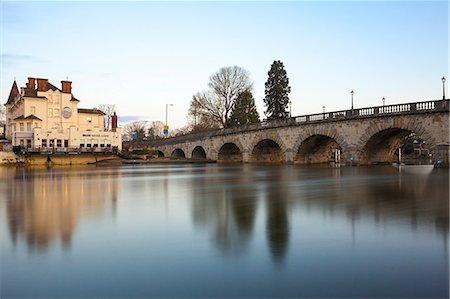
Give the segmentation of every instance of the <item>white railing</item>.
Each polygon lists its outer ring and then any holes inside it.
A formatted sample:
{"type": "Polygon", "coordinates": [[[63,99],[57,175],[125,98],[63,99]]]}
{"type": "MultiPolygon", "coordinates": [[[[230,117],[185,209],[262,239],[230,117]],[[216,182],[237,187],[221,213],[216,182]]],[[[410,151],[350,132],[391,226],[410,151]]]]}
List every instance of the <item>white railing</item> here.
{"type": "Polygon", "coordinates": [[[359,109],[359,115],[362,116],[373,115],[374,113],[374,108],[361,108],[363,109],[359,109]]]}
{"type": "Polygon", "coordinates": [[[435,108],[435,102],[433,101],[429,101],[431,102],[424,102],[416,103],[416,110],[434,110],[435,108]]]}

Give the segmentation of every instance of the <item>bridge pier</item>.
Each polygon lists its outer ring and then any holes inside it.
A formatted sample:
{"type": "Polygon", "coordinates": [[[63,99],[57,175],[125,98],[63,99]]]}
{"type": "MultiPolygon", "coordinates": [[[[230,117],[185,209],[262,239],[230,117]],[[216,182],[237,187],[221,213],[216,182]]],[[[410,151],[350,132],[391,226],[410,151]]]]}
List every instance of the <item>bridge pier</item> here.
{"type": "Polygon", "coordinates": [[[364,163],[361,158],[362,158],[360,151],[357,150],[353,148],[351,148],[346,150],[345,150],[341,156],[342,157],[343,155],[343,159],[341,159],[341,162],[345,163],[347,165],[359,165],[364,163]]]}
{"type": "Polygon", "coordinates": [[[245,163],[249,163],[251,160],[251,152],[248,150],[243,150],[242,152],[243,162],[245,163]]]}
{"type": "Polygon", "coordinates": [[[211,150],[208,154],[207,152],[207,157],[206,157],[207,159],[217,161],[218,159],[218,152],[215,150],[211,150]]]}
{"type": "Polygon", "coordinates": [[[284,153],[284,162],[287,164],[292,164],[294,163],[295,155],[293,150],[291,149],[286,149],[286,151],[284,153]]]}
{"type": "Polygon", "coordinates": [[[449,167],[450,145],[436,145],[431,151],[431,152],[433,159],[432,159],[435,165],[436,163],[438,166],[449,167]]]}

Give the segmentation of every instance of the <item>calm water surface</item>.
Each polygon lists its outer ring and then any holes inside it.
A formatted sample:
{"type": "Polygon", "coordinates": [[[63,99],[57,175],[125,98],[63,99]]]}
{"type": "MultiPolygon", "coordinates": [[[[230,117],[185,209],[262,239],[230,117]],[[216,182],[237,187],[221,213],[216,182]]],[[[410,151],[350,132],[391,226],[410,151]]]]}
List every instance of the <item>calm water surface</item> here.
{"type": "Polygon", "coordinates": [[[436,169],[429,175],[415,175],[397,171],[394,167],[307,168],[295,166],[229,165],[162,165],[106,167],[36,168],[0,168],[1,298],[25,297],[40,298],[60,297],[71,298],[96,297],[241,297],[316,297],[327,298],[348,297],[373,298],[448,297],[449,281],[448,261],[449,181],[448,170],[436,169]]]}

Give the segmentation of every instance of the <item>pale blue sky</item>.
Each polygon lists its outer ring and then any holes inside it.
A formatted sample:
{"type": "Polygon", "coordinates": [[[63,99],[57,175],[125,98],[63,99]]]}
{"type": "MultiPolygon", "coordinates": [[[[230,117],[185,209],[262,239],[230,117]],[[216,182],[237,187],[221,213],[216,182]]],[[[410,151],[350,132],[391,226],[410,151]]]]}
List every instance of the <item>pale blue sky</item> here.
{"type": "Polygon", "coordinates": [[[293,115],[321,112],[324,105],[328,111],[350,108],[350,90],[355,89],[355,107],[381,105],[383,95],[387,104],[442,98],[441,76],[448,74],[448,5],[447,1],[423,2],[359,2],[2,2],[2,37],[1,102],[5,102],[15,76],[20,86],[24,86],[28,76],[47,78],[57,86],[67,77],[73,81],[73,92],[81,101],[79,106],[88,108],[105,103],[116,104],[119,116],[136,116],[150,120],[165,120],[165,103],[174,103],[169,112],[169,123],[172,128],[186,125],[188,107],[193,94],[206,88],[209,76],[223,66],[238,65],[248,70],[254,83],[254,94],[259,112],[263,115],[264,86],[271,63],[278,59],[284,62],[290,80],[293,115]]]}

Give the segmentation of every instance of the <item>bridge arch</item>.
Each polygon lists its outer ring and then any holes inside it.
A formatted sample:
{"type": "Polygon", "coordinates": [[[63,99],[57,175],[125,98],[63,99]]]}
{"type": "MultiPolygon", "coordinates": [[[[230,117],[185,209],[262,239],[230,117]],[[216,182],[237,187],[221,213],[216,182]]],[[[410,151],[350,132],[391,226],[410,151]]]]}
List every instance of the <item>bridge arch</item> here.
{"type": "Polygon", "coordinates": [[[414,133],[416,137],[422,139],[426,144],[429,150],[433,150],[435,146],[435,141],[427,131],[426,129],[419,124],[412,124],[412,122],[400,123],[395,124],[390,124],[382,125],[382,122],[378,127],[371,126],[367,129],[360,141],[359,146],[361,153],[361,157],[360,159],[363,164],[380,164],[396,162],[395,159],[397,155],[397,151],[402,142],[409,136],[414,133]]]}
{"type": "Polygon", "coordinates": [[[294,158],[294,163],[299,164],[316,164],[334,162],[340,162],[340,156],[343,151],[343,147],[334,138],[327,135],[321,134],[314,134],[299,140],[299,145],[294,148],[298,150],[297,151],[294,158]]]}
{"type": "Polygon", "coordinates": [[[206,159],[206,153],[205,149],[201,146],[196,146],[192,151],[192,155],[190,156],[194,159],[206,159]]]}
{"type": "Polygon", "coordinates": [[[242,162],[243,160],[243,154],[241,149],[236,143],[232,142],[225,142],[220,148],[218,152],[218,161],[221,162],[242,162]]]}
{"type": "Polygon", "coordinates": [[[284,162],[284,155],[285,151],[283,150],[281,145],[277,142],[271,139],[263,139],[258,141],[254,147],[251,153],[251,162],[277,163],[281,163],[284,162]]]}
{"type": "Polygon", "coordinates": [[[171,158],[174,159],[184,159],[186,158],[185,154],[183,150],[179,148],[177,148],[173,150],[171,154],[171,158]]]}
{"type": "Polygon", "coordinates": [[[157,154],[158,158],[164,158],[165,156],[164,152],[161,150],[157,150],[157,154]]]}

